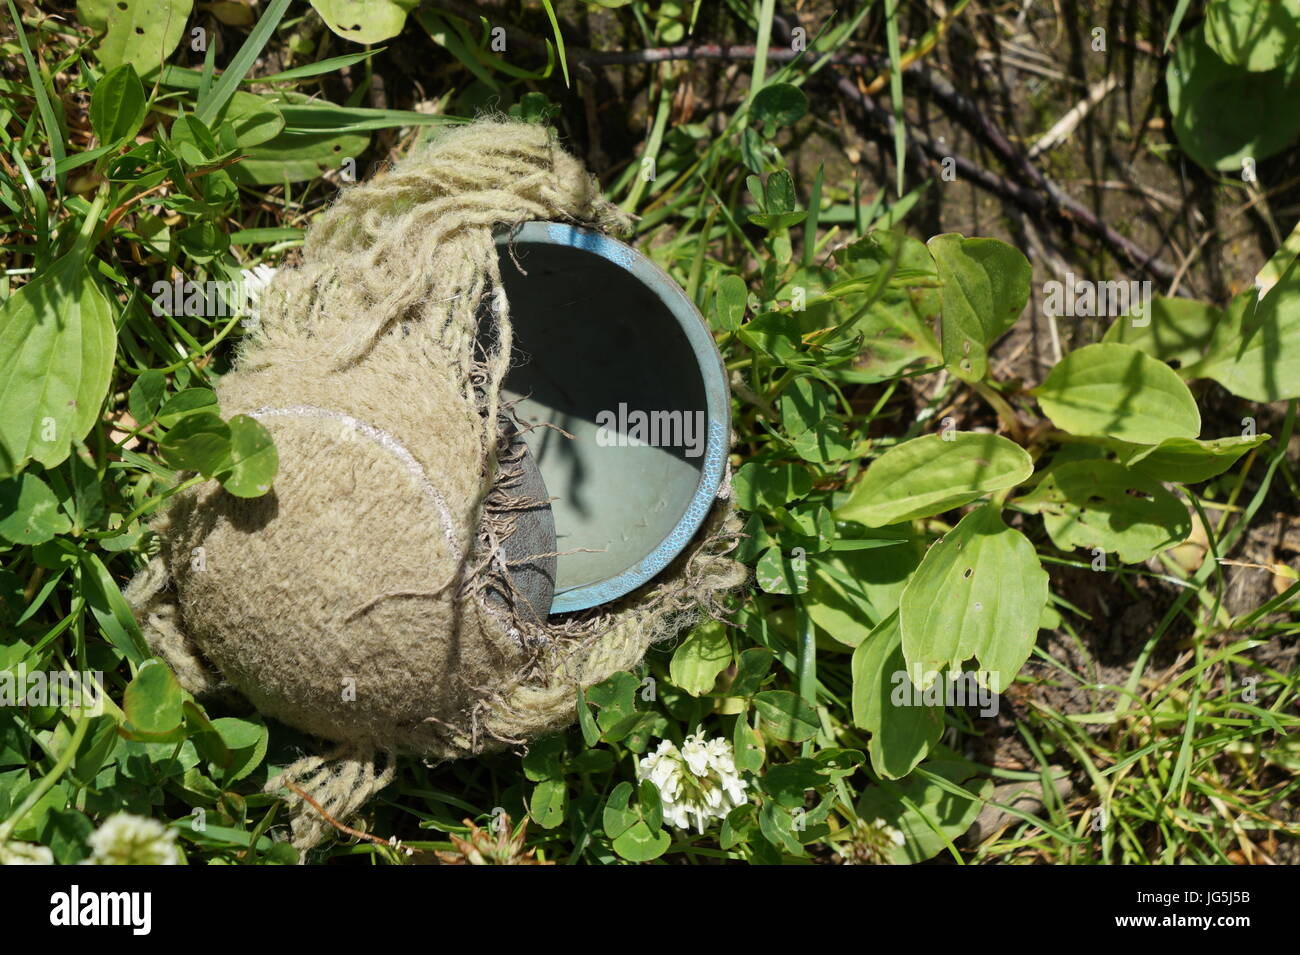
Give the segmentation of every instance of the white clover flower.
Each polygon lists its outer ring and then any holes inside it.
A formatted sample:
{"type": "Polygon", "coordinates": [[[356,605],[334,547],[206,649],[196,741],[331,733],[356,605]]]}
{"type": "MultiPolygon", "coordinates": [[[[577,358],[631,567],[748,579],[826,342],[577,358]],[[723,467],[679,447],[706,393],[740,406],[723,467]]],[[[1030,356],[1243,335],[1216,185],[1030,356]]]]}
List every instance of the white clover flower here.
{"type": "Polygon", "coordinates": [[[637,767],[638,781],[651,780],[659,790],[666,822],[677,828],[689,828],[692,822],[701,834],[711,819],[724,819],[732,809],[747,802],[746,783],[736,770],[731,742],[721,737],[707,741],[694,734],[686,737],[680,751],[670,740],[663,740],[655,751],[640,760],[637,767]]]}
{"type": "Polygon", "coordinates": [[[50,848],[35,844],[15,841],[0,842],[0,865],[54,865],[54,860],[50,848]]]}
{"type": "Polygon", "coordinates": [[[110,817],[88,838],[93,853],[85,863],[95,865],[175,865],[180,863],[175,831],[152,819],[119,812],[110,817]]]}
{"type": "Polygon", "coordinates": [[[901,847],[905,844],[905,835],[899,830],[891,826],[883,819],[878,818],[873,821],[872,826],[876,829],[886,838],[896,846],[901,847]]]}

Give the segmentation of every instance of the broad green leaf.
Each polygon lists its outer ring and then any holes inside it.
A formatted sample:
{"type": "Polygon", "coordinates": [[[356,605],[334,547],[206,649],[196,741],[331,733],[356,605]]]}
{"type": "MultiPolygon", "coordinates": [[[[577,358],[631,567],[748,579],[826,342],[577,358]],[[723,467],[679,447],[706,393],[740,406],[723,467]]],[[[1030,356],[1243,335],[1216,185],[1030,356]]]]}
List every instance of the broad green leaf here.
{"type": "Polygon", "coordinates": [[[1123,563],[1139,563],[1157,552],[1186,540],[1192,529],[1187,508],[1157,480],[1112,460],[1073,461],[1050,470],[1036,488],[1018,502],[1022,508],[1042,515],[1046,529],[1057,547],[1068,552],[1078,547],[1116,553],[1123,563]]]}
{"type": "Polygon", "coordinates": [[[860,643],[852,657],[852,712],[855,725],[870,732],[869,753],[873,768],[879,774],[895,780],[908,775],[938,741],[943,731],[943,707],[912,705],[911,683],[907,674],[897,613],[892,613],[873,630],[869,638],[860,643]]]}
{"type": "Polygon", "coordinates": [[[183,719],[184,692],[170,669],[160,661],[154,660],[145,663],[124,692],[123,709],[134,735],[142,737],[154,737],[165,736],[180,727],[183,719]]]}
{"type": "Polygon", "coordinates": [[[192,9],[192,0],[109,0],[105,2],[78,0],[78,13],[83,22],[107,30],[95,52],[100,64],[109,70],[129,63],[139,76],[148,76],[161,67],[181,40],[192,9]]]}
{"type": "Polygon", "coordinates": [[[268,97],[237,91],[233,95],[215,129],[222,140],[222,145],[228,149],[236,148],[243,151],[271,140],[282,132],[285,126],[285,120],[276,103],[268,97]]]}
{"type": "Polygon", "coordinates": [[[787,464],[770,464],[750,461],[736,472],[733,483],[737,506],[746,511],[769,510],[805,496],[812,490],[812,478],[806,467],[787,464]]]}
{"type": "Polygon", "coordinates": [[[964,517],[953,530],[932,545],[905,588],[899,605],[903,649],[910,673],[919,669],[925,689],[942,670],[957,671],[972,657],[980,668],[974,672],[979,683],[998,693],[1008,687],[1031,652],[1048,594],[1048,576],[1041,566],[1031,543],[1021,534],[1004,523],[996,507],[986,504],[964,517]]]}
{"type": "Polygon", "coordinates": [[[1205,40],[1224,62],[1255,72],[1268,71],[1285,64],[1300,56],[1300,0],[1211,0],[1207,6],[1204,27],[1205,40]]]}
{"type": "Polygon", "coordinates": [[[216,413],[218,409],[218,399],[212,390],[205,388],[186,388],[165,401],[156,413],[156,422],[166,428],[171,428],[185,416],[197,413],[216,413]]]}
{"type": "Polygon", "coordinates": [[[0,482],[0,536],[15,544],[35,545],[48,541],[57,535],[66,533],[72,528],[68,517],[60,511],[57,497],[41,479],[30,471],[0,482]]]}
{"type": "Polygon", "coordinates": [[[128,408],[137,425],[142,427],[153,421],[161,406],[166,386],[166,377],[161,371],[150,369],[140,374],[132,385],[128,394],[128,408]]]}
{"type": "Polygon", "coordinates": [[[167,465],[176,470],[195,471],[207,478],[229,469],[231,460],[231,427],[217,415],[212,413],[195,413],[184,417],[171,428],[158,446],[159,454],[167,465]]]}
{"type": "Polygon", "coordinates": [[[735,331],[741,326],[747,307],[748,290],[743,279],[739,275],[731,274],[722,278],[715,293],[713,314],[715,329],[721,331],[735,331]]]}
{"type": "Polygon", "coordinates": [[[789,553],[778,547],[770,547],[760,558],[755,569],[756,582],[766,593],[790,595],[804,593],[808,586],[807,557],[803,555],[789,553]]]}
{"type": "Polygon", "coordinates": [[[903,780],[865,789],[857,806],[858,817],[869,823],[879,819],[903,834],[903,846],[889,846],[886,863],[898,865],[915,864],[936,856],[969,829],[993,788],[992,780],[974,778],[973,767],[964,762],[935,760],[922,764],[919,771],[903,780]],[[955,789],[969,792],[968,799],[958,795],[930,777],[936,777],[955,789]]]}
{"type": "Polygon", "coordinates": [[[269,732],[266,726],[247,720],[231,717],[222,717],[211,721],[212,728],[217,733],[228,752],[229,761],[223,764],[221,780],[228,785],[248,776],[257,768],[265,757],[269,740],[269,732]]]}
{"type": "Polygon", "coordinates": [[[792,446],[801,459],[816,463],[830,463],[844,460],[854,455],[855,448],[852,442],[852,432],[836,419],[828,418],[816,423],[811,429],[804,431],[793,437],[792,446]]]}
{"type": "Polygon", "coordinates": [[[721,622],[710,619],[696,627],[674,653],[670,665],[670,678],[675,685],[693,696],[702,696],[712,690],[718,675],[732,662],[732,646],[725,627],[721,622]]]}
{"type": "Polygon", "coordinates": [[[818,555],[810,561],[809,587],[803,601],[804,609],[819,628],[836,641],[851,647],[857,647],[878,623],[896,609],[907,579],[919,564],[921,556],[916,541],[908,536],[909,528],[905,525],[881,532],[900,535],[896,541],[873,541],[869,543],[890,543],[889,547],[835,552],[818,555]]]}
{"type": "Polygon", "coordinates": [[[771,650],[761,647],[752,647],[742,652],[739,656],[736,669],[736,675],[727,691],[729,695],[737,697],[748,697],[757,692],[770,670],[774,656],[771,650]]]}
{"type": "Polygon", "coordinates": [[[789,810],[782,807],[774,800],[767,800],[759,807],[758,814],[760,830],[765,838],[777,849],[793,856],[803,856],[805,852],[795,835],[792,816],[789,810]]]}
{"type": "Polygon", "coordinates": [[[631,828],[640,817],[636,810],[631,807],[631,798],[634,790],[632,782],[622,781],[612,789],[603,809],[602,824],[605,834],[612,839],[617,837],[631,828]]]}
{"type": "Polygon", "coordinates": [[[789,691],[771,690],[761,692],[754,696],[753,703],[762,721],[764,729],[771,735],[779,739],[799,742],[814,737],[820,726],[816,711],[798,695],[789,691]]]}
{"type": "Polygon", "coordinates": [[[1032,475],[1033,463],[1026,451],[1006,438],[992,434],[957,432],[913,438],[891,448],[871,464],[848,498],[835,512],[838,519],[857,521],[871,528],[918,518],[932,516],[970,502],[986,494],[1017,485],[1032,475]]]}
{"type": "Polygon", "coordinates": [[[1176,371],[1132,345],[1097,343],[1069,353],[1058,363],[1040,386],[1033,390],[1045,414],[1061,429],[1080,436],[1109,437],[1138,444],[1155,444],[1172,437],[1197,438],[1201,427],[1200,413],[1190,392],[1176,371]]]}
{"type": "Polygon", "coordinates": [[[814,429],[835,410],[834,399],[829,389],[820,382],[806,377],[800,377],[791,382],[782,393],[779,404],[782,424],[787,434],[793,437],[814,429]]]}
{"type": "Polygon", "coordinates": [[[82,440],[96,421],[110,382],[116,348],[116,333],[110,303],[85,266],[88,236],[82,236],[73,249],[42,274],[10,295],[0,306],[0,453],[0,466],[10,461],[16,470],[29,458],[52,468],[67,458],[73,441],[82,440]]]}
{"type": "Polygon", "coordinates": [[[1014,324],[1028,300],[1031,269],[1027,259],[1019,250],[999,240],[987,238],[965,238],[953,232],[932,238],[927,244],[941,281],[942,321],[941,347],[945,364],[951,372],[966,381],[980,381],[988,372],[987,348],[1014,324]]]}
{"type": "Polygon", "coordinates": [[[133,138],[140,128],[146,116],[146,98],[143,86],[134,68],[128,62],[112,70],[102,78],[93,93],[89,113],[91,124],[102,145],[110,145],[133,138]]]}
{"type": "Polygon", "coordinates": [[[373,44],[389,39],[400,33],[405,23],[408,10],[413,7],[414,3],[395,2],[391,0],[310,0],[311,4],[332,31],[345,39],[362,44],[373,44]]]}
{"type": "Polygon", "coordinates": [[[746,714],[742,713],[735,721],[732,738],[735,763],[738,770],[757,773],[761,770],[766,757],[766,751],[761,738],[748,723],[746,714]]]}
{"type": "Polygon", "coordinates": [[[278,454],[270,434],[257,420],[246,415],[235,415],[228,422],[230,437],[230,470],[220,474],[219,479],[224,489],[235,496],[249,498],[261,496],[269,491],[278,469],[278,454]]]}
{"type": "Polygon", "coordinates": [[[1212,440],[1168,439],[1155,446],[1126,445],[1120,453],[1121,462],[1158,480],[1192,485],[1225,472],[1243,455],[1270,438],[1269,433],[1250,436],[1232,437],[1212,440]]]}
{"type": "Polygon", "coordinates": [[[562,778],[564,774],[563,760],[566,748],[566,739],[561,733],[539,739],[531,744],[521,760],[521,766],[526,778],[535,782],[562,778]]]}
{"type": "Polygon", "coordinates": [[[662,829],[652,829],[645,821],[638,819],[632,826],[613,840],[612,845],[616,853],[621,857],[632,862],[649,862],[661,856],[671,846],[671,838],[667,832],[662,829]]]}
{"type": "Polygon", "coordinates": [[[1200,361],[1223,314],[1222,310],[1206,303],[1180,298],[1153,297],[1148,306],[1140,306],[1132,315],[1117,318],[1103,336],[1102,342],[1131,345],[1182,371],[1200,361]]]}
{"type": "Polygon", "coordinates": [[[1236,395],[1253,401],[1268,402],[1300,397],[1300,262],[1293,262],[1272,289],[1260,300],[1254,288],[1234,299],[1216,330],[1203,361],[1187,370],[1190,376],[1212,378],[1236,395]]]}
{"type": "Polygon", "coordinates": [[[553,829],[559,826],[564,820],[568,802],[568,786],[563,780],[546,780],[537,784],[533,791],[529,804],[529,815],[542,829],[553,829]]]}
{"type": "Polygon", "coordinates": [[[806,95],[797,87],[787,83],[776,83],[764,86],[754,98],[750,106],[750,117],[772,128],[793,125],[807,113],[808,103],[806,95]]]}
{"type": "MultiPolygon", "coordinates": [[[[348,171],[345,162],[358,156],[369,146],[369,136],[364,133],[338,133],[316,130],[304,131],[286,129],[273,138],[247,149],[242,160],[228,170],[234,182],[246,185],[273,185],[311,180],[331,171],[348,171]]],[[[360,177],[360,170],[350,168],[354,179],[360,177]]]]}
{"type": "Polygon", "coordinates": [[[1254,72],[1224,62],[1206,43],[1202,31],[1192,31],[1180,38],[1166,71],[1166,85],[1174,133],[1182,150],[1207,169],[1241,172],[1245,160],[1259,161],[1285,149],[1300,131],[1300,98],[1296,94],[1294,63],[1266,72],[1254,72]]]}

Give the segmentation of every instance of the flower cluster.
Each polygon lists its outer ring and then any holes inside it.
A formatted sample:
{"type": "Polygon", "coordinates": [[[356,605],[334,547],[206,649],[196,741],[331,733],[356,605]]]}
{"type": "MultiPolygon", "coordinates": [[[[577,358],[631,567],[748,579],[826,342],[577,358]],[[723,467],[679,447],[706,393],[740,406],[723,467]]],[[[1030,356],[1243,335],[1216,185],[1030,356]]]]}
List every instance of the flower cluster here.
{"type": "Polygon", "coordinates": [[[88,839],[93,852],[85,864],[100,865],[180,865],[180,855],[175,843],[176,831],[152,819],[120,812],[109,817],[88,839]]]}
{"type": "Polygon", "coordinates": [[[692,823],[702,833],[711,819],[724,819],[732,809],[747,802],[746,787],[735,766],[732,744],[724,738],[705,740],[697,735],[688,735],[680,749],[670,741],[664,739],[655,751],[640,760],[637,769],[638,781],[651,780],[659,790],[666,822],[678,828],[689,828],[692,823]]]}
{"type": "Polygon", "coordinates": [[[0,842],[0,865],[52,865],[54,861],[51,850],[43,846],[24,842],[12,841],[0,842]]]}

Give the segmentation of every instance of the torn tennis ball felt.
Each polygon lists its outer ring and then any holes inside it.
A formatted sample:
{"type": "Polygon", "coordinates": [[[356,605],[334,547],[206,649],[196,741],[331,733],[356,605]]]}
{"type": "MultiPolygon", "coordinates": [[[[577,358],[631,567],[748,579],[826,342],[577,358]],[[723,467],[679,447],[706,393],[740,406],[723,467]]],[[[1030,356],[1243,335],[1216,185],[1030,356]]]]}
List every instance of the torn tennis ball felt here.
{"type": "Polygon", "coordinates": [[[494,233],[529,220],[563,221],[611,232],[626,228],[625,216],[604,200],[594,179],[541,126],[491,119],[456,128],[368,182],[348,188],[308,231],[297,267],[281,268],[259,302],[259,321],[216,389],[224,415],[250,414],[273,434],[281,465],[270,493],[256,498],[236,498],[212,480],[175,495],[155,524],[162,548],[125,591],[151,645],[192,693],[236,692],[265,714],[329,744],[292,764],[272,784],[292,804],[294,845],[310,848],[330,829],[321,811],[341,821],[393,778],[396,755],[449,760],[522,744],[573,723],[578,690],[638,664],[651,642],[676,633],[745,582],[744,568],[729,556],[739,530],[725,490],[692,544],[654,581],[618,602],[578,614],[549,618],[520,592],[508,543],[519,528],[522,470],[500,390],[512,358],[510,306],[501,284],[494,233]]]}

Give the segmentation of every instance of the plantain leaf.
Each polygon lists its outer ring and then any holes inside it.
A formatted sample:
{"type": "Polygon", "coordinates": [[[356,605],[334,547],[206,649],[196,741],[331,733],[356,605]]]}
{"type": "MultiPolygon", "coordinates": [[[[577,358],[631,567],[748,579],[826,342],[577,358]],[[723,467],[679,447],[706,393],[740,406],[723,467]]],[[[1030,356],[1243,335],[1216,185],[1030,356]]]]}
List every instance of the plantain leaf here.
{"type": "Polygon", "coordinates": [[[1207,45],[1202,31],[1192,31],[1180,39],[1166,69],[1166,84],[1173,129],[1182,150],[1195,161],[1210,170],[1243,171],[1245,159],[1257,162],[1284,150],[1300,131],[1300,104],[1294,73],[1295,61],[1266,72],[1256,72],[1226,63],[1207,45]]]}
{"type": "Polygon", "coordinates": [[[1206,42],[1225,63],[1243,67],[1252,72],[1269,71],[1290,61],[1300,54],[1300,0],[1211,0],[1206,9],[1204,32],[1206,42]]]}
{"type": "Polygon", "coordinates": [[[1067,551],[1080,547],[1117,553],[1123,563],[1139,563],[1161,550],[1184,541],[1192,530],[1187,508],[1156,479],[1117,462],[1097,459],[1068,462],[1052,469],[1032,492],[1017,502],[1026,510],[1042,515],[1047,530],[1056,546],[1067,551]]]}
{"type": "Polygon", "coordinates": [[[1028,300],[1031,268],[1022,252],[999,240],[987,238],[965,238],[958,234],[950,233],[931,238],[927,245],[941,280],[942,322],[941,344],[944,361],[950,372],[968,382],[984,379],[988,371],[987,348],[1014,324],[1028,300]]]}
{"type": "Polygon", "coordinates": [[[996,506],[986,505],[969,513],[953,530],[931,546],[903,592],[899,610],[902,645],[909,672],[919,669],[926,689],[942,670],[957,671],[969,658],[978,661],[977,682],[999,693],[1009,684],[1030,654],[1048,594],[1048,576],[1041,566],[1030,541],[1004,523],[996,506]]]}
{"type": "Polygon", "coordinates": [[[892,613],[873,630],[870,636],[857,647],[852,656],[852,708],[854,724],[872,733],[868,748],[873,768],[877,773],[892,779],[898,779],[908,775],[938,741],[943,731],[942,706],[912,705],[910,689],[905,700],[899,700],[899,690],[907,690],[912,684],[907,674],[898,613],[892,613]]]}
{"type": "Polygon", "coordinates": [[[310,0],[311,4],[332,31],[345,39],[362,44],[373,44],[393,37],[400,33],[405,23],[408,11],[416,3],[390,0],[310,0]]]}
{"type": "Polygon", "coordinates": [[[96,54],[101,65],[110,70],[129,63],[139,76],[146,76],[159,69],[181,40],[192,9],[192,0],[79,0],[77,6],[79,19],[96,30],[106,30],[96,54]]]}
{"type": "Polygon", "coordinates": [[[15,472],[30,458],[52,469],[67,457],[73,441],[82,440],[99,416],[100,408],[109,387],[116,348],[116,334],[110,303],[85,265],[88,236],[82,236],[72,250],[35,279],[12,294],[0,307],[0,452],[0,468],[10,461],[15,472]]]}
{"type": "Polygon", "coordinates": [[[950,432],[942,435],[930,435],[912,439],[889,449],[871,464],[846,501],[835,511],[838,519],[857,521],[873,528],[921,517],[929,517],[972,501],[987,493],[1017,485],[1031,476],[1034,464],[1026,451],[1008,439],[994,434],[950,432]]]}
{"type": "Polygon", "coordinates": [[[1216,330],[1203,361],[1187,369],[1188,376],[1213,378],[1235,395],[1254,401],[1267,402],[1300,397],[1300,262],[1293,262],[1267,295],[1260,299],[1254,288],[1234,299],[1216,330]]]}
{"type": "Polygon", "coordinates": [[[1269,433],[1249,436],[1231,437],[1212,440],[1195,440],[1183,438],[1168,439],[1155,446],[1127,445],[1120,452],[1120,460],[1129,466],[1158,480],[1186,484],[1198,483],[1225,472],[1243,455],[1270,438],[1269,433]]]}
{"type": "Polygon", "coordinates": [[[1140,305],[1131,316],[1119,317],[1107,330],[1101,341],[1109,343],[1129,344],[1174,367],[1185,369],[1201,360],[1218,324],[1223,316],[1222,310],[1209,304],[1188,299],[1156,297],[1147,305],[1140,305]]]}
{"type": "Polygon", "coordinates": [[[1157,444],[1169,437],[1197,438],[1201,426],[1200,413],[1187,386],[1171,368],[1131,344],[1099,343],[1073,351],[1055,366],[1044,382],[1033,391],[1047,416],[1061,429],[1082,436],[1108,437],[1139,444],[1157,444]]]}

